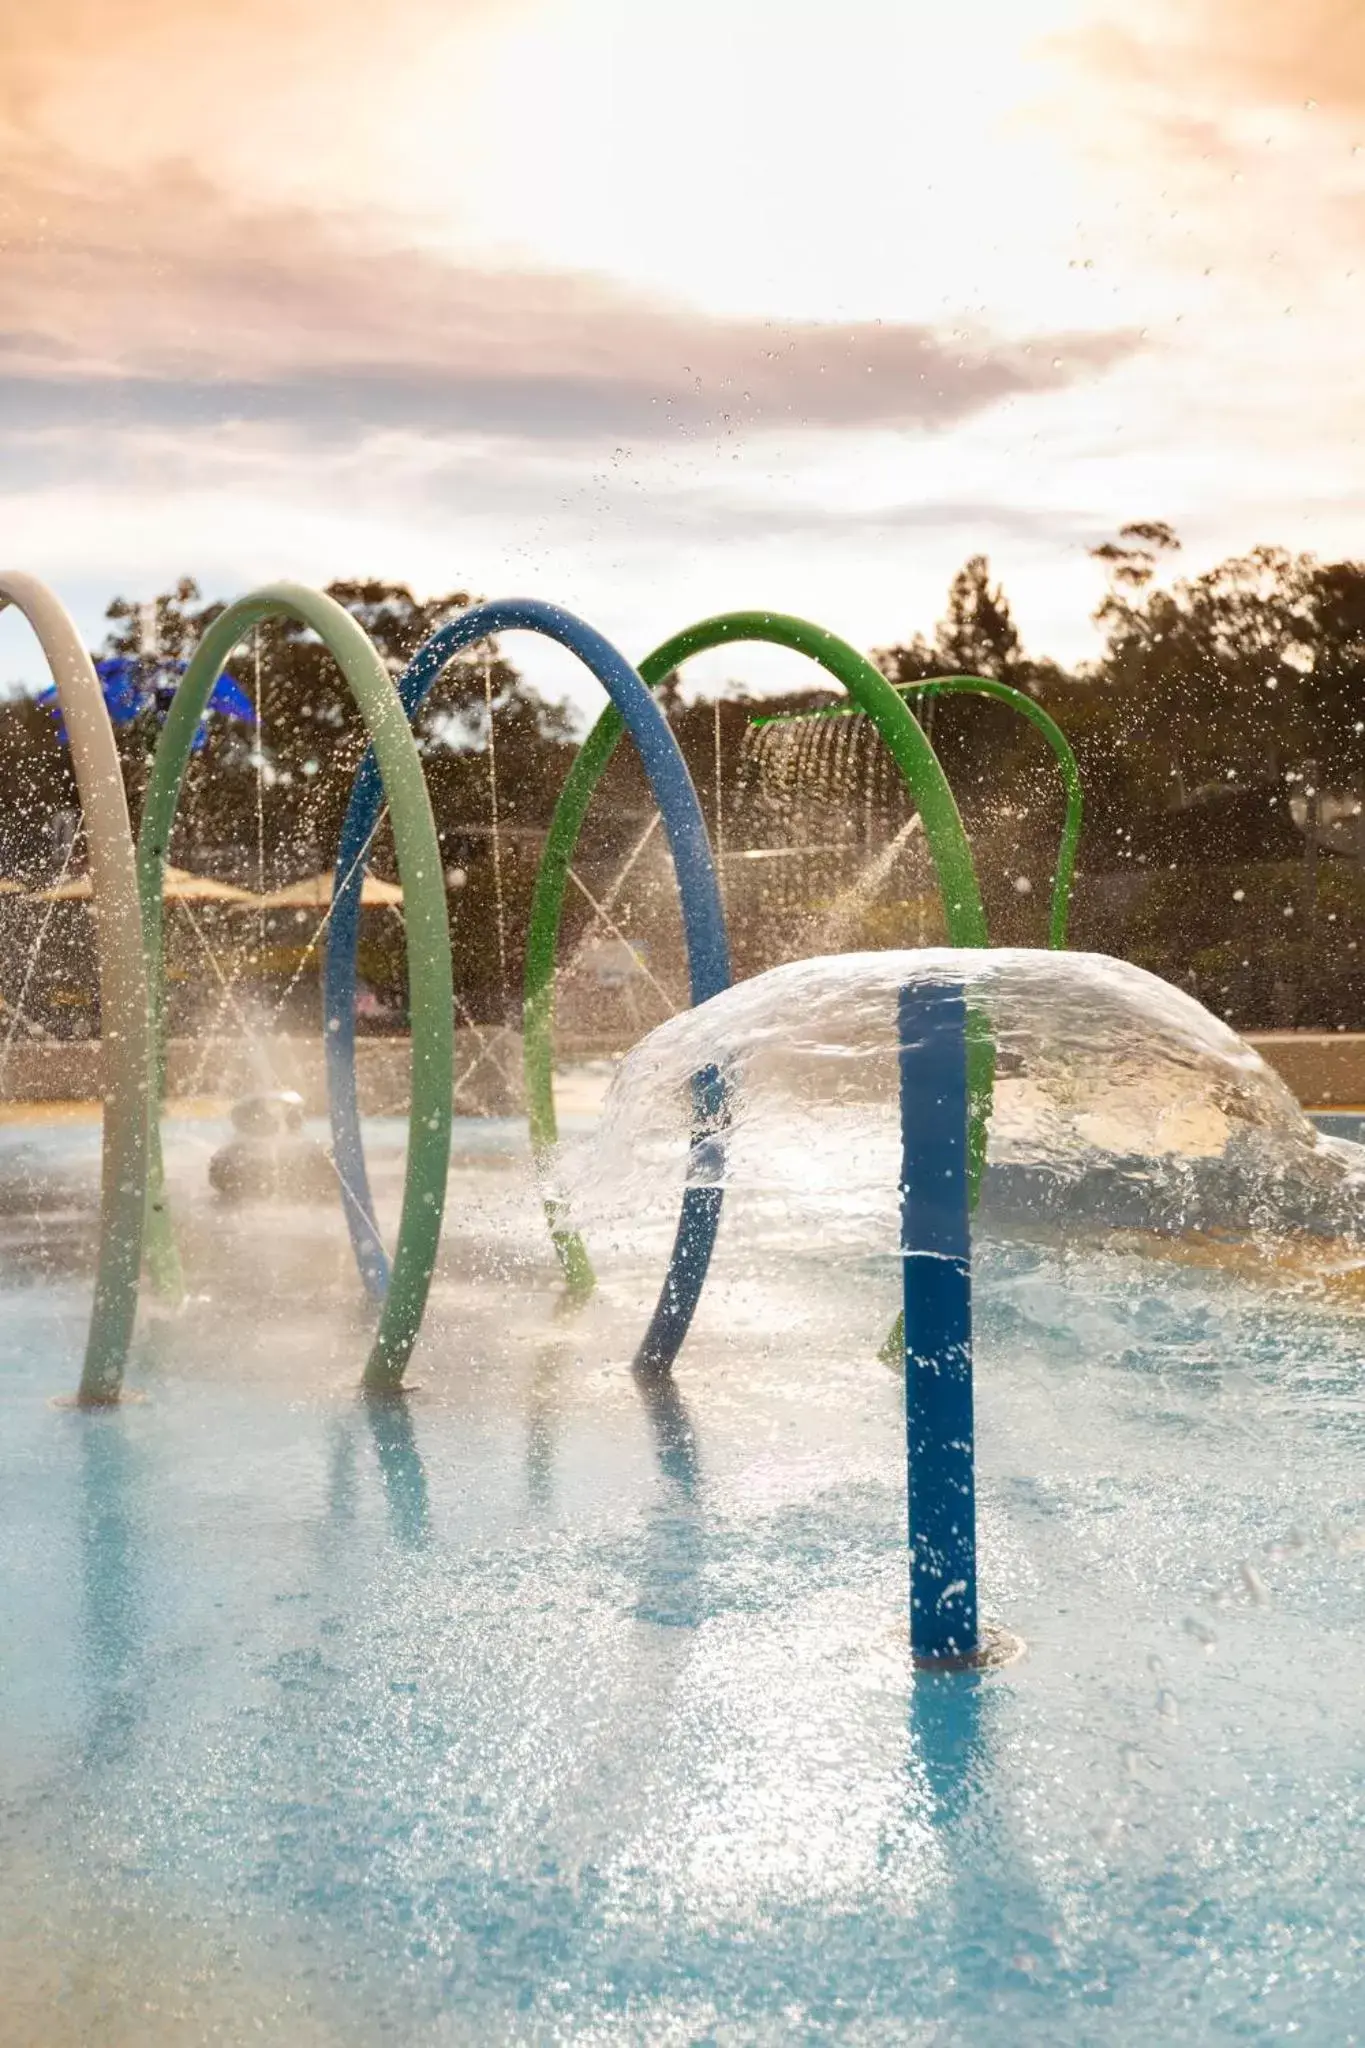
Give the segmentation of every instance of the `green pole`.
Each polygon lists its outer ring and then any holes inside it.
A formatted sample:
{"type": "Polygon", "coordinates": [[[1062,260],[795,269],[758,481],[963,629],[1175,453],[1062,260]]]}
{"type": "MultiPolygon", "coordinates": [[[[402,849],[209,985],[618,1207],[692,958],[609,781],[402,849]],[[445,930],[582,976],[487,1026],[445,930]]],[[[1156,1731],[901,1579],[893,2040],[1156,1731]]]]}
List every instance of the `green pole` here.
{"type": "MultiPolygon", "coordinates": [[[[656,687],[686,659],[723,644],[759,641],[788,647],[815,661],[844,686],[857,707],[872,719],[896,762],[920,814],[941,889],[950,942],[959,946],[986,946],[989,937],[970,849],[953,795],[927,737],[899,694],[867,658],[835,635],[805,620],[777,613],[750,611],[719,615],[687,628],[658,647],[638,667],[647,686],[656,687]]],[[[554,969],[570,865],[591,798],[623,732],[621,718],[610,706],[598,719],[577,756],[555,808],[534,888],[526,953],[523,1016],[523,1062],[532,1148],[539,1165],[547,1164],[558,1136],[553,1094],[554,969]]],[[[589,1293],[595,1280],[586,1248],[553,1199],[546,1201],[546,1214],[554,1244],[572,1296],[589,1293]]],[[[983,1159],[991,1080],[991,1047],[977,1039],[972,1062],[973,1105],[972,1154],[974,1183],[983,1159]]]]}
{"type": "Polygon", "coordinates": [[[178,1291],[178,1265],[166,1202],[157,1118],[164,1091],[163,882],[171,831],[196,731],[231,651],[254,627],[271,617],[287,617],[314,631],[336,660],[362,716],[389,804],[405,908],[412,1035],[411,1105],[403,1202],[392,1279],[361,1384],[372,1394],[396,1394],[422,1319],[440,1236],[449,1163],[453,1084],[453,976],[443,874],[435,824],[417,747],[390,675],[360,625],[332,598],[291,583],[266,586],[234,604],[207,629],[176,692],[158,742],[144,807],[138,849],[138,874],[153,1026],[153,1141],[149,1187],[148,1229],[154,1276],[163,1288],[178,1291]]]}

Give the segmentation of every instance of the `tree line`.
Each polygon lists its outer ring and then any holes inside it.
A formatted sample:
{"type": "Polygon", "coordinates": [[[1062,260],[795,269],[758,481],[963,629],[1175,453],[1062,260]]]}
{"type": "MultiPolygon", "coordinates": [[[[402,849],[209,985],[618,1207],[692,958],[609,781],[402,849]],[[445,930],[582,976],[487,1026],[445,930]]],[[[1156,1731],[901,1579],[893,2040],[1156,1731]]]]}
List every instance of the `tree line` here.
{"type": "MultiPolygon", "coordinates": [[[[1012,683],[1045,705],[1066,731],[1080,760],[1088,802],[1073,941],[1127,954],[1185,983],[1238,1024],[1365,1022],[1365,977],[1354,936],[1365,908],[1356,860],[1312,856],[1294,799],[1365,789],[1365,565],[1262,546],[1189,578],[1176,575],[1180,542],[1168,524],[1143,520],[1091,551],[1107,580],[1095,617],[1102,643],[1095,660],[1069,668],[1028,652],[986,557],[974,555],[953,578],[938,626],[873,654],[884,675],[900,685],[943,674],[977,674],[1012,683]]],[[[571,711],[534,690],[496,643],[458,655],[424,705],[416,727],[446,861],[462,990],[476,1015],[510,1007],[540,841],[579,738],[571,711]]],[[[261,713],[260,727],[213,716],[188,774],[173,859],[251,887],[275,888],[330,864],[364,733],[328,654],[307,630],[278,619],[262,625],[234,656],[230,671],[261,713]]],[[[1036,734],[1000,704],[955,696],[923,710],[975,844],[994,927],[1003,940],[1041,944],[1048,862],[1061,815],[1054,770],[1036,734]],[[1039,877],[1030,900],[1008,885],[1025,868],[1039,877]]],[[[30,694],[12,691],[0,706],[0,874],[27,884],[50,881],[67,853],[76,792],[58,723],[30,694]]],[[[715,703],[690,700],[675,677],[660,692],[709,816],[742,817],[752,698],[739,680],[715,703]]],[[[328,587],[365,628],[395,675],[427,636],[473,601],[459,589],[420,602],[402,585],[359,579],[328,587]]],[[[218,611],[187,577],[149,604],[112,601],[103,653],[183,660],[218,611]]],[[[649,817],[648,794],[628,748],[619,749],[587,828],[583,860],[606,860],[649,817]]],[[[131,802],[136,815],[158,725],[154,705],[117,731],[131,802]]],[[[370,973],[379,985],[401,986],[401,932],[371,942],[370,973]]],[[[819,681],[761,709],[796,712],[832,701],[819,681]]],[[[375,864],[391,873],[391,849],[379,842],[375,864]]]]}

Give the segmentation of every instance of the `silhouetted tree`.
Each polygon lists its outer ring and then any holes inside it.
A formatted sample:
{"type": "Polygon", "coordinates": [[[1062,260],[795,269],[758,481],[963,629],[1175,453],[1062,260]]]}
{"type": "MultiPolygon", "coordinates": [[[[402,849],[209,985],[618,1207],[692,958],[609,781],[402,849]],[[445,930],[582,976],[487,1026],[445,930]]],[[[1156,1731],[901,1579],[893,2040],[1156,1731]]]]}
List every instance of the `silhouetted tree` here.
{"type": "MultiPolygon", "coordinates": [[[[1089,550],[1090,557],[1104,565],[1115,591],[1140,591],[1148,586],[1157,572],[1160,557],[1166,553],[1179,551],[1181,544],[1173,529],[1165,521],[1129,522],[1121,527],[1116,540],[1103,543],[1089,550]]],[[[1109,600],[1101,604],[1100,615],[1104,617],[1109,600]]]]}
{"type": "MultiPolygon", "coordinates": [[[[1090,550],[1107,583],[1094,615],[1103,640],[1099,658],[1071,672],[1026,652],[1005,592],[980,554],[959,569],[932,639],[917,631],[873,656],[890,681],[905,686],[938,674],[984,674],[1026,689],[1058,716],[1081,760],[1088,809],[1075,939],[1131,954],[1192,985],[1242,1023],[1365,1019],[1365,978],[1343,914],[1299,939],[1304,843],[1289,809],[1310,761],[1320,788],[1365,788],[1365,565],[1263,546],[1180,581],[1167,576],[1181,545],[1168,523],[1142,519],[1090,550]],[[1325,965],[1306,982],[1301,960],[1314,948],[1325,965]]],[[[572,758],[576,735],[566,708],[540,698],[491,641],[450,663],[416,725],[447,868],[460,998],[483,1018],[514,1007],[531,885],[545,828],[572,758]],[[498,771],[499,862],[491,860],[490,711],[498,771]]],[[[365,734],[333,661],[311,632],[271,620],[234,652],[229,670],[262,712],[262,728],[214,715],[188,772],[172,859],[267,889],[329,864],[365,734]]],[[[979,853],[994,931],[1032,943],[1060,818],[1059,784],[1048,750],[1024,720],[990,701],[918,700],[979,853]],[[1014,898],[1010,875],[1034,876],[1032,895],[1014,898]]],[[[55,718],[22,693],[0,701],[0,872],[27,881],[51,879],[64,849],[51,817],[75,810],[75,786],[55,718]]],[[[674,676],[658,691],[707,811],[738,851],[756,750],[747,739],[752,709],[738,684],[719,705],[691,700],[674,676]]],[[[430,633],[473,601],[460,589],[420,601],[401,584],[356,578],[329,587],[367,630],[393,675],[430,633]]],[[[123,597],[111,603],[105,652],[185,659],[219,609],[186,577],[145,606],[123,597]]],[[[606,872],[649,822],[653,802],[629,743],[620,746],[583,833],[581,872],[606,872]]],[[[367,977],[397,993],[403,981],[401,925],[377,916],[367,928],[367,977]]],[[[159,720],[152,710],[118,735],[136,810],[159,720]]],[[[764,703],[765,712],[806,710],[837,695],[814,673],[808,690],[764,703]]],[[[1345,902],[1356,864],[1326,861],[1322,886],[1345,902]]],[[[570,892],[565,944],[588,914],[584,896],[570,892]]],[[[392,845],[382,831],[372,852],[380,873],[393,874],[392,845]]],[[[21,922],[33,906],[0,897],[2,915],[21,922]]]]}
{"type": "Polygon", "coordinates": [[[954,578],[949,588],[947,613],[937,626],[935,648],[940,673],[984,676],[1009,681],[1022,658],[1021,640],[1001,585],[991,589],[989,563],[985,556],[972,556],[954,578]]]}
{"type": "Polygon", "coordinates": [[[1312,558],[1264,546],[1169,588],[1129,583],[1136,596],[1112,586],[1095,613],[1107,636],[1096,679],[1118,709],[1120,741],[1133,752],[1133,768],[1147,801],[1160,801],[1159,786],[1171,785],[1181,801],[1207,783],[1269,781],[1318,744],[1305,679],[1312,668],[1317,631],[1314,597],[1317,567],[1312,558]]]}

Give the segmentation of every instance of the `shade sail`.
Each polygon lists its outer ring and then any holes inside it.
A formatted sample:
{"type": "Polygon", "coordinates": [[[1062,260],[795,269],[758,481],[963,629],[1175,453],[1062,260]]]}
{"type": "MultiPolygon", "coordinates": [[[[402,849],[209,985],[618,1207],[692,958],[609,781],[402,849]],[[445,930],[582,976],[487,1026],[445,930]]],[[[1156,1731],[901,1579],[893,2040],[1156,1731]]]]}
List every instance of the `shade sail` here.
{"type": "MultiPolygon", "coordinates": [[[[169,865],[164,872],[163,899],[168,902],[254,904],[257,900],[250,891],[169,865]]],[[[34,893],[36,899],[47,902],[90,901],[93,895],[92,878],[87,874],[34,893]]]]}
{"type": "MultiPolygon", "coordinates": [[[[333,872],[329,871],[305,878],[262,897],[252,899],[257,908],[274,909],[299,908],[323,911],[329,908],[332,900],[333,872]]],[[[361,903],[364,909],[403,905],[403,892],[399,886],[366,874],[362,888],[361,903]]]]}

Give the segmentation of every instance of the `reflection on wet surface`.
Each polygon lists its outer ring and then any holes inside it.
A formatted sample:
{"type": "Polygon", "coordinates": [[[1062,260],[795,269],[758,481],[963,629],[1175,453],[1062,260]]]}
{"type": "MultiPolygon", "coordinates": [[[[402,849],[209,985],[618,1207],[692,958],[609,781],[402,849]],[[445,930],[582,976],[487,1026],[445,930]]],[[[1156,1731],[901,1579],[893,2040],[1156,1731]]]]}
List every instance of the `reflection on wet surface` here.
{"type": "MultiPolygon", "coordinates": [[[[132,1377],[146,1400],[97,1417],[52,1408],[78,1360],[88,1276],[0,1246],[0,1642],[0,1970],[6,2043],[601,2041],[785,2040],[1168,2043],[1238,2034],[1349,2040],[1365,1989],[1354,1902],[1365,1788],[1355,1732],[1365,1668],[1365,1500],[1358,1322],[1225,1279],[983,1243],[979,1265],[982,1584],[988,1611],[1028,1639],[1024,1662],[977,1679],[912,1681],[906,1665],[901,1389],[875,1356],[896,1288],[891,1259],[810,1266],[737,1216],[717,1255],[717,1279],[674,1383],[637,1383],[627,1368],[658,1270],[604,1245],[600,1299],[565,1318],[531,1189],[509,1143],[455,1169],[443,1261],[407,1400],[369,1405],[355,1396],[366,1327],[338,1213],[214,1205],[201,1172],[216,1128],[173,1129],[170,1162],[193,1293],[182,1315],[145,1318],[132,1377]]],[[[48,1178],[91,1202],[97,1131],[53,1133],[48,1178]]],[[[401,1133],[371,1131],[376,1181],[391,1221],[401,1133]]]]}

